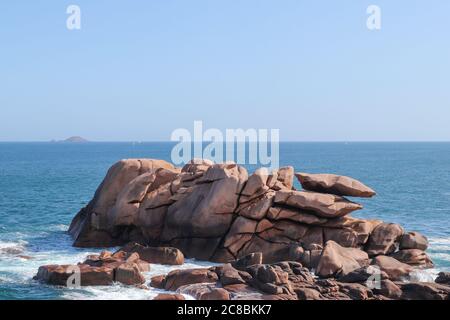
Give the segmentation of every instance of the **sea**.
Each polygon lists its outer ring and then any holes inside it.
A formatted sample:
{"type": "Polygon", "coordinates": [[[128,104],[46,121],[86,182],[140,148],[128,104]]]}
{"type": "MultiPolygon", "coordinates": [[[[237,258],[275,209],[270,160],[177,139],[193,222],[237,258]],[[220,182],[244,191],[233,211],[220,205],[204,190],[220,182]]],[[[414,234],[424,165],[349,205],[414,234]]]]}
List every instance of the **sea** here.
{"type": "MultiPolygon", "coordinates": [[[[63,288],[44,285],[32,279],[41,264],[74,264],[83,260],[86,255],[99,252],[103,249],[81,249],[72,247],[72,240],[67,231],[72,218],[90,200],[109,167],[120,159],[135,158],[155,158],[169,161],[174,143],[168,142],[139,143],[135,142],[101,143],[27,143],[5,142],[0,144],[0,300],[27,299],[151,299],[162,291],[151,288],[146,290],[120,285],[77,288],[63,288]]],[[[385,142],[280,142],[280,166],[293,165],[296,171],[312,173],[333,173],[350,176],[360,180],[377,191],[377,195],[370,199],[356,199],[364,205],[364,209],[352,215],[363,218],[373,218],[399,223],[408,231],[418,231],[427,236],[430,243],[428,252],[435,264],[435,268],[414,274],[419,280],[432,281],[439,271],[450,271],[450,143],[426,142],[403,143],[385,142]]],[[[147,279],[159,274],[164,274],[181,266],[152,265],[151,271],[145,274],[147,279]]],[[[180,268],[209,267],[212,263],[190,259],[180,268]]],[[[258,166],[247,165],[250,172],[258,166]]]]}

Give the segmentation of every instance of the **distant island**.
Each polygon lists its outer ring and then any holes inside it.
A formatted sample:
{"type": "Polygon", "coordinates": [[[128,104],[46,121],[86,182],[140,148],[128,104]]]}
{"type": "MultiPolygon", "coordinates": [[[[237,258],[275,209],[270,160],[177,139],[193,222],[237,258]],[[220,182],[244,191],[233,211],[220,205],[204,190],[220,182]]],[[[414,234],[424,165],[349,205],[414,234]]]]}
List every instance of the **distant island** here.
{"type": "Polygon", "coordinates": [[[73,143],[82,143],[89,142],[88,140],[82,137],[78,136],[74,136],[67,138],[68,139],[58,141],[52,140],[52,142],[73,143]]]}

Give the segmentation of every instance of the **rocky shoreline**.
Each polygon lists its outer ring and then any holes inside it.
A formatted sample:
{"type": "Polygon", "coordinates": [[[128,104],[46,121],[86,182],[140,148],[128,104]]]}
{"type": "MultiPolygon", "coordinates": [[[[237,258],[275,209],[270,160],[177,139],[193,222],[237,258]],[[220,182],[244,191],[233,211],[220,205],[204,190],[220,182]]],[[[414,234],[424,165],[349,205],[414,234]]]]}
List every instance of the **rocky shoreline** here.
{"type": "MultiPolygon", "coordinates": [[[[429,299],[448,300],[450,295],[449,273],[441,273],[435,283],[410,281],[415,269],[431,268],[433,263],[426,253],[428,242],[426,237],[416,232],[406,232],[400,225],[376,220],[357,219],[350,216],[351,212],[362,209],[362,205],[351,201],[346,197],[372,197],[376,192],[356,179],[337,175],[296,173],[292,167],[284,167],[272,172],[260,169],[249,175],[246,169],[236,164],[214,164],[206,160],[193,160],[182,168],[177,168],[164,160],[142,159],[121,160],[112,166],[89,204],[78,213],[72,222],[69,230],[77,247],[124,247],[114,253],[106,251],[99,255],[89,257],[77,266],[81,276],[81,285],[103,285],[117,282],[145,287],[143,273],[153,264],[182,265],[184,257],[223,263],[220,267],[172,271],[166,275],[152,278],[150,286],[193,296],[198,299],[390,299],[429,299]],[[301,183],[302,191],[293,187],[295,177],[301,183]]],[[[56,285],[64,285],[73,272],[73,266],[53,266],[41,266],[35,279],[56,285]]],[[[182,299],[180,295],[164,294],[157,299],[182,299]]]]}

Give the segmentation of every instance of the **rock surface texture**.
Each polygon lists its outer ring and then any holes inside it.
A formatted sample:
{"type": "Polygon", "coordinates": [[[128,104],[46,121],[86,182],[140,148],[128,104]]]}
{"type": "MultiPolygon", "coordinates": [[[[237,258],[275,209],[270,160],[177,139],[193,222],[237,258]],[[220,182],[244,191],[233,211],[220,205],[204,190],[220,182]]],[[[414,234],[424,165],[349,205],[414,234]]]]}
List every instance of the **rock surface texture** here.
{"type": "MultiPolygon", "coordinates": [[[[107,247],[126,245],[110,257],[88,259],[82,264],[86,274],[105,273],[99,282],[119,281],[125,284],[142,284],[142,279],[138,273],[147,263],[183,264],[184,257],[226,263],[222,266],[206,269],[176,270],[164,276],[153,277],[150,286],[193,296],[199,299],[379,299],[449,298],[445,275],[440,277],[440,284],[402,283],[414,269],[432,267],[433,263],[424,251],[428,248],[428,238],[416,232],[407,232],[398,224],[354,218],[349,215],[363,206],[345,197],[372,197],[376,192],[353,178],[328,174],[295,173],[293,167],[284,167],[271,172],[260,168],[250,175],[244,167],[232,163],[214,164],[207,160],[193,160],[182,168],[177,168],[165,161],[149,159],[121,160],[112,166],[89,204],[78,213],[72,222],[69,231],[76,247],[107,247]],[[381,285],[372,290],[365,283],[378,273],[381,285]],[[304,190],[294,189],[294,177],[298,179],[304,190]],[[320,277],[314,279],[310,271],[320,277]]],[[[43,266],[36,278],[59,285],[66,277],[63,266],[43,266]]]]}

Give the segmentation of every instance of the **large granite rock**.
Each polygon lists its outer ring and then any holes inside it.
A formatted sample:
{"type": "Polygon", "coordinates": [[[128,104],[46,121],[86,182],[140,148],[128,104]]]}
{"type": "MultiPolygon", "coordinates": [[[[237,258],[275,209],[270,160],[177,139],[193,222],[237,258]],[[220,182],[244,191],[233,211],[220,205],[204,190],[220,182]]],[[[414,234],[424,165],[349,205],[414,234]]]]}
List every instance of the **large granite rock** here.
{"type": "Polygon", "coordinates": [[[404,233],[403,229],[400,225],[392,223],[383,223],[375,227],[370,236],[367,245],[366,250],[370,256],[382,255],[386,255],[395,252],[399,244],[399,241],[404,233]]]}
{"type": "Polygon", "coordinates": [[[176,168],[163,160],[141,159],[121,160],[111,168],[89,204],[79,212],[73,220],[69,231],[75,240],[73,245],[83,247],[109,247],[127,245],[119,251],[139,254],[141,260],[148,262],[174,265],[183,263],[184,257],[219,262],[229,262],[257,253],[262,254],[235,266],[244,270],[247,264],[275,263],[281,261],[298,261],[308,268],[317,269],[321,260],[320,270],[323,275],[334,276],[338,273],[346,273],[357,267],[343,252],[365,252],[371,257],[382,255],[391,255],[399,260],[415,266],[430,267],[432,263],[427,256],[416,250],[424,250],[427,245],[426,238],[417,233],[405,233],[401,226],[380,221],[352,218],[349,213],[362,208],[360,204],[350,201],[342,196],[371,197],[375,192],[360,182],[348,177],[325,175],[296,174],[306,191],[293,188],[294,167],[287,166],[273,171],[259,169],[249,176],[245,168],[233,163],[215,164],[207,160],[194,159],[182,168],[176,168]],[[320,257],[328,257],[334,262],[325,264],[326,259],[320,257]],[[332,243],[335,249],[331,250],[327,243],[332,243]]]}
{"type": "MultiPolygon", "coordinates": [[[[126,229],[114,225],[117,215],[115,207],[116,204],[120,206],[123,202],[117,202],[119,195],[124,194],[131,196],[128,202],[137,202],[144,191],[142,189],[148,188],[145,184],[148,181],[141,177],[134,187],[129,187],[128,184],[134,179],[144,174],[153,172],[160,168],[174,169],[173,165],[163,160],[145,159],[129,159],[120,161],[111,167],[103,181],[98,188],[93,198],[87,206],[80,211],[72,221],[69,232],[75,240],[74,245],[78,247],[106,247],[115,246],[129,241],[133,236],[128,233],[126,229]]],[[[128,213],[123,213],[124,217],[128,213]]],[[[128,218],[129,221],[133,219],[128,218]]]]}
{"type": "Polygon", "coordinates": [[[400,241],[400,249],[416,249],[424,251],[428,248],[428,239],[424,236],[421,234],[417,232],[410,232],[403,235],[400,241]]]}
{"type": "Polygon", "coordinates": [[[388,275],[389,279],[394,281],[399,280],[406,280],[410,274],[414,269],[409,265],[401,262],[394,258],[387,256],[380,255],[376,257],[372,260],[372,264],[378,266],[380,270],[384,272],[388,275]]]}

